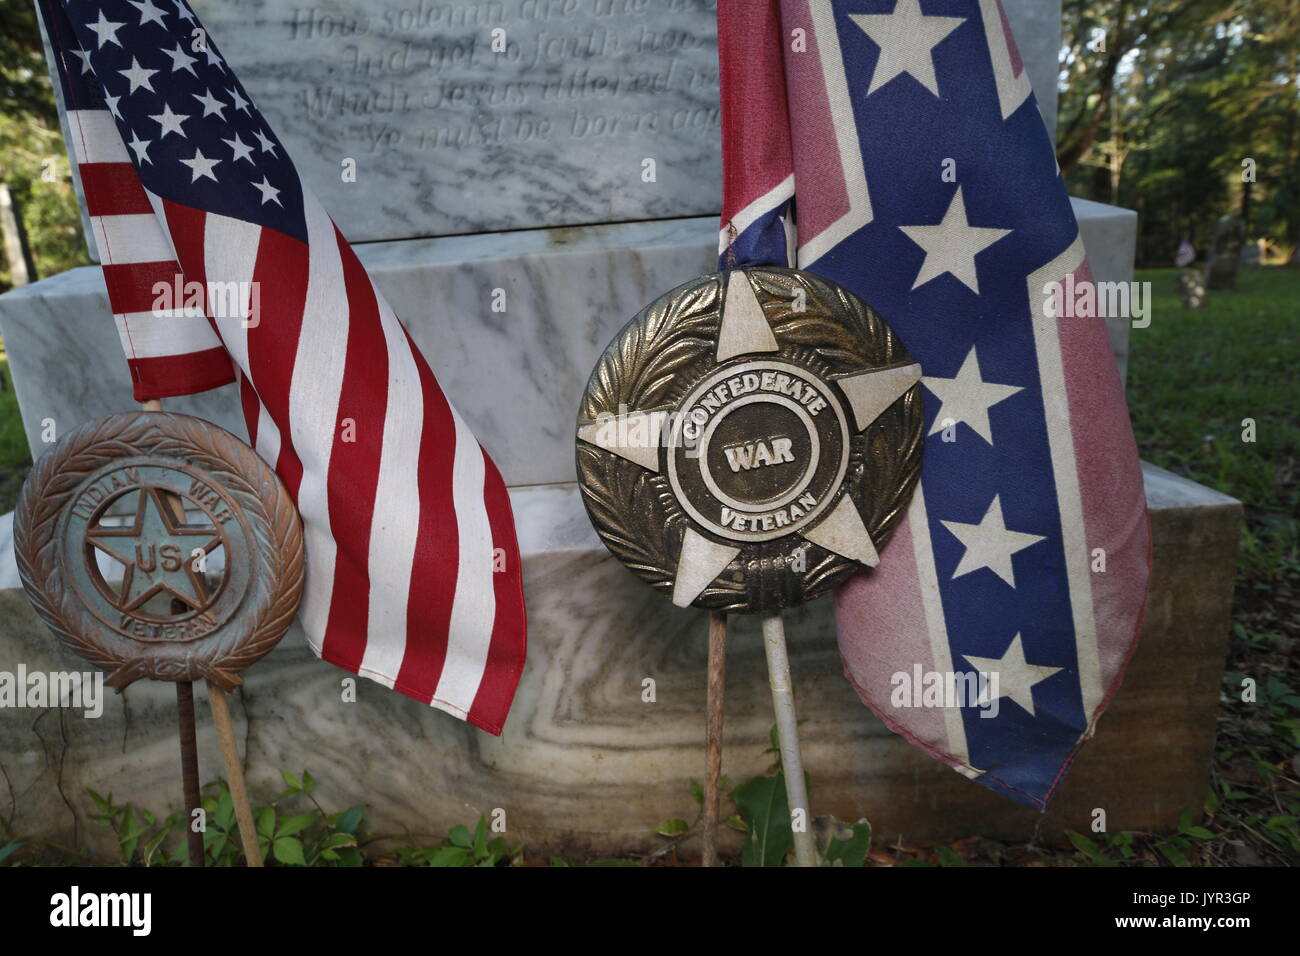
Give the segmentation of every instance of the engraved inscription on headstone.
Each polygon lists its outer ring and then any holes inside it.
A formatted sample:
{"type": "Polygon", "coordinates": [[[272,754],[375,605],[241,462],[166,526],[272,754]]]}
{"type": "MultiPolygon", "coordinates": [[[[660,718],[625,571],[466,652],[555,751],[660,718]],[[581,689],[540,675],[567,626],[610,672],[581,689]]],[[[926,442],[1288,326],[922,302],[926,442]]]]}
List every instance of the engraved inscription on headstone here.
{"type": "Polygon", "coordinates": [[[352,241],[716,213],[719,193],[716,4],[710,0],[307,0],[297,3],[195,0],[195,9],[305,175],[352,241]],[[347,158],[356,162],[356,183],[342,183],[341,168],[347,158]]]}

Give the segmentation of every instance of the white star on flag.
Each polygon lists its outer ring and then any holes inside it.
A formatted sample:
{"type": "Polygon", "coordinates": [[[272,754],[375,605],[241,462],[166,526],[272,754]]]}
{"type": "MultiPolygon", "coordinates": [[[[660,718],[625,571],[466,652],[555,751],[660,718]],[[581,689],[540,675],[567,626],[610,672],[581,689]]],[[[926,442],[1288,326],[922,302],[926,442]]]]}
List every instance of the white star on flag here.
{"type": "Polygon", "coordinates": [[[177,114],[171,111],[170,106],[164,102],[164,112],[149,117],[160,124],[161,128],[159,139],[163,139],[168,133],[173,132],[183,137],[187,136],[180,125],[185,121],[190,118],[190,114],[177,114]]]}
{"type": "MultiPolygon", "coordinates": [[[[1035,685],[1061,671],[1061,667],[1033,665],[1026,662],[1021,636],[1018,632],[1001,658],[989,658],[967,655],[962,655],[970,665],[983,674],[996,675],[998,697],[1009,697],[1032,716],[1036,716],[1032,692],[1035,685]]],[[[992,683],[990,679],[982,688],[979,702],[981,706],[986,706],[993,701],[989,693],[992,683]]]]}
{"type": "Polygon", "coordinates": [[[255,137],[258,139],[262,152],[269,152],[274,156],[276,155],[275,150],[275,144],[259,130],[255,129],[253,132],[255,137]]]}
{"type": "Polygon", "coordinates": [[[964,22],[964,17],[923,16],[919,0],[899,0],[891,14],[850,14],[851,19],[881,48],[868,91],[868,96],[898,76],[907,73],[933,94],[939,96],[932,49],[964,22]]]}
{"type": "Polygon", "coordinates": [[[979,291],[975,256],[979,253],[1010,233],[1009,229],[974,227],[969,224],[961,186],[959,185],[942,221],[936,225],[899,226],[908,237],[925,251],[926,257],[912,287],[915,289],[946,273],[950,273],[978,295],[979,291]]]}
{"type": "Polygon", "coordinates": [[[231,98],[235,109],[246,113],[251,116],[251,112],[249,108],[249,103],[235,88],[228,88],[226,91],[231,98]]]}
{"type": "Polygon", "coordinates": [[[172,71],[185,70],[197,78],[197,74],[193,68],[193,64],[197,62],[197,59],[188,55],[179,43],[174,50],[163,50],[162,52],[171,58],[172,62],[172,71]]]}
{"type": "Polygon", "coordinates": [[[920,381],[942,402],[929,434],[939,433],[949,424],[965,423],[991,446],[993,442],[989,413],[990,407],[1023,390],[1023,387],[986,382],[982,378],[975,347],[972,346],[955,377],[951,378],[926,376],[920,381]]]}
{"type": "Polygon", "coordinates": [[[154,22],[167,29],[163,21],[164,11],[153,4],[152,0],[143,0],[143,3],[138,0],[127,0],[140,12],[141,18],[138,25],[142,26],[147,23],[154,22]]]}
{"type": "Polygon", "coordinates": [[[233,153],[233,161],[245,160],[253,165],[257,165],[251,156],[252,150],[252,146],[243,142],[237,132],[233,139],[223,139],[222,141],[232,149],[233,153]]]}
{"type": "Polygon", "coordinates": [[[90,61],[90,52],[79,48],[71,51],[75,55],[82,61],[81,74],[93,73],[93,68],[90,61]]]}
{"type": "Polygon", "coordinates": [[[99,20],[95,23],[87,25],[96,33],[98,40],[97,49],[102,48],[106,42],[111,43],[120,47],[121,45],[116,36],[116,31],[126,24],[123,23],[108,21],[101,9],[99,15],[99,20]]]}
{"type": "Polygon", "coordinates": [[[128,79],[130,84],[127,95],[133,93],[138,89],[143,88],[150,92],[155,92],[150,81],[150,77],[160,71],[143,68],[135,57],[132,57],[131,68],[117,71],[128,79]]]}
{"type": "Polygon", "coordinates": [[[135,154],[137,163],[151,163],[152,161],[147,152],[150,141],[141,140],[133,129],[132,134],[132,138],[128,145],[135,154]]]}
{"type": "Polygon", "coordinates": [[[1011,556],[1040,541],[1045,540],[1045,536],[1012,531],[1006,528],[999,496],[995,496],[979,524],[972,524],[945,520],[940,522],[963,544],[965,550],[953,574],[954,579],[983,568],[988,568],[1010,585],[1015,586],[1011,556]]]}
{"type": "Polygon", "coordinates": [[[181,163],[191,168],[192,172],[191,182],[195,182],[201,177],[206,177],[218,182],[212,168],[222,161],[218,159],[207,158],[202,155],[201,150],[196,149],[196,155],[190,159],[180,159],[181,163]]]}
{"type": "Polygon", "coordinates": [[[190,94],[204,106],[203,116],[213,115],[217,115],[224,121],[225,119],[223,111],[228,106],[214,97],[208,89],[205,89],[203,94],[190,94]]]}
{"type": "Polygon", "coordinates": [[[262,197],[261,201],[264,205],[267,201],[272,201],[279,205],[283,206],[278,197],[279,193],[278,189],[270,185],[265,174],[260,183],[251,184],[260,191],[262,197]]]}

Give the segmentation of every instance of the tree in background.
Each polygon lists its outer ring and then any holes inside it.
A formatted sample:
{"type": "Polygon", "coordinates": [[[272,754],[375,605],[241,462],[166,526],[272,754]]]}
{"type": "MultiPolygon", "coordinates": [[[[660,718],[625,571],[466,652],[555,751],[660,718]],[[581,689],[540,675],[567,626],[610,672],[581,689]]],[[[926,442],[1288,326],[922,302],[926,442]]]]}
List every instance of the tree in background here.
{"type": "Polygon", "coordinates": [[[1058,150],[1062,168],[1075,194],[1134,208],[1139,212],[1138,265],[1167,265],[1182,238],[1189,236],[1204,254],[1216,219],[1228,211],[1243,215],[1250,236],[1263,236],[1291,249],[1300,245],[1300,180],[1297,82],[1300,51],[1300,0],[1170,0],[1156,4],[1133,0],[1066,0],[1061,69],[1062,82],[1058,150]]]}
{"type": "MultiPolygon", "coordinates": [[[[37,275],[49,275],[88,262],[78,207],[60,131],[48,70],[44,58],[34,4],[28,0],[0,0],[0,156],[0,182],[8,187],[25,227],[37,275]]],[[[12,285],[0,244],[0,292],[12,285]]]]}
{"type": "MultiPolygon", "coordinates": [[[[1064,0],[1058,156],[1073,193],[1139,210],[1138,264],[1166,265],[1185,235],[1204,253],[1216,219],[1227,211],[1239,212],[1248,223],[1248,236],[1263,236],[1292,251],[1294,261],[1300,241],[1300,0],[1064,0]]],[[[32,0],[0,0],[0,183],[7,185],[20,209],[38,274],[46,276],[88,261],[32,0]]],[[[8,273],[0,268],[0,291],[9,286],[8,273]]]]}

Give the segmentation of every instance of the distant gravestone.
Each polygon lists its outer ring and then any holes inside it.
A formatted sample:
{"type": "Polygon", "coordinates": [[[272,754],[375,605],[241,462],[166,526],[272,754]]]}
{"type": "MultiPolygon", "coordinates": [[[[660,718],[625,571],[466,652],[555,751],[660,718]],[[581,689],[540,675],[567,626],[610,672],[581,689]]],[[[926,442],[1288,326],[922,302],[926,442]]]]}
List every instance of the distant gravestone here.
{"type": "Polygon", "coordinates": [[[1245,224],[1239,216],[1231,215],[1223,215],[1217,222],[1213,236],[1208,267],[1208,290],[1228,290],[1235,289],[1237,272],[1240,264],[1243,246],[1245,242],[1245,224]]]}
{"type": "Polygon", "coordinates": [[[1205,276],[1201,268],[1189,268],[1181,272],[1178,280],[1181,299],[1185,308],[1199,308],[1204,304],[1207,294],[1205,276]]]}

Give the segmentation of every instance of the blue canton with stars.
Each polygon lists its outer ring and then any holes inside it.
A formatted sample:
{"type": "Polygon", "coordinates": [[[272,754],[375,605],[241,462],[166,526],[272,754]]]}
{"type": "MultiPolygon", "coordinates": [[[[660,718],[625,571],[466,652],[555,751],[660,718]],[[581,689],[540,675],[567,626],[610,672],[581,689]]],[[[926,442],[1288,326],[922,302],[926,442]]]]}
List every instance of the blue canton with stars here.
{"type": "Polygon", "coordinates": [[[179,0],[41,0],[51,33],[70,24],[74,37],[63,47],[73,52],[61,80],[68,109],[106,108],[112,113],[146,190],[176,203],[255,223],[306,241],[301,184],[291,159],[189,7],[179,0]]]}

